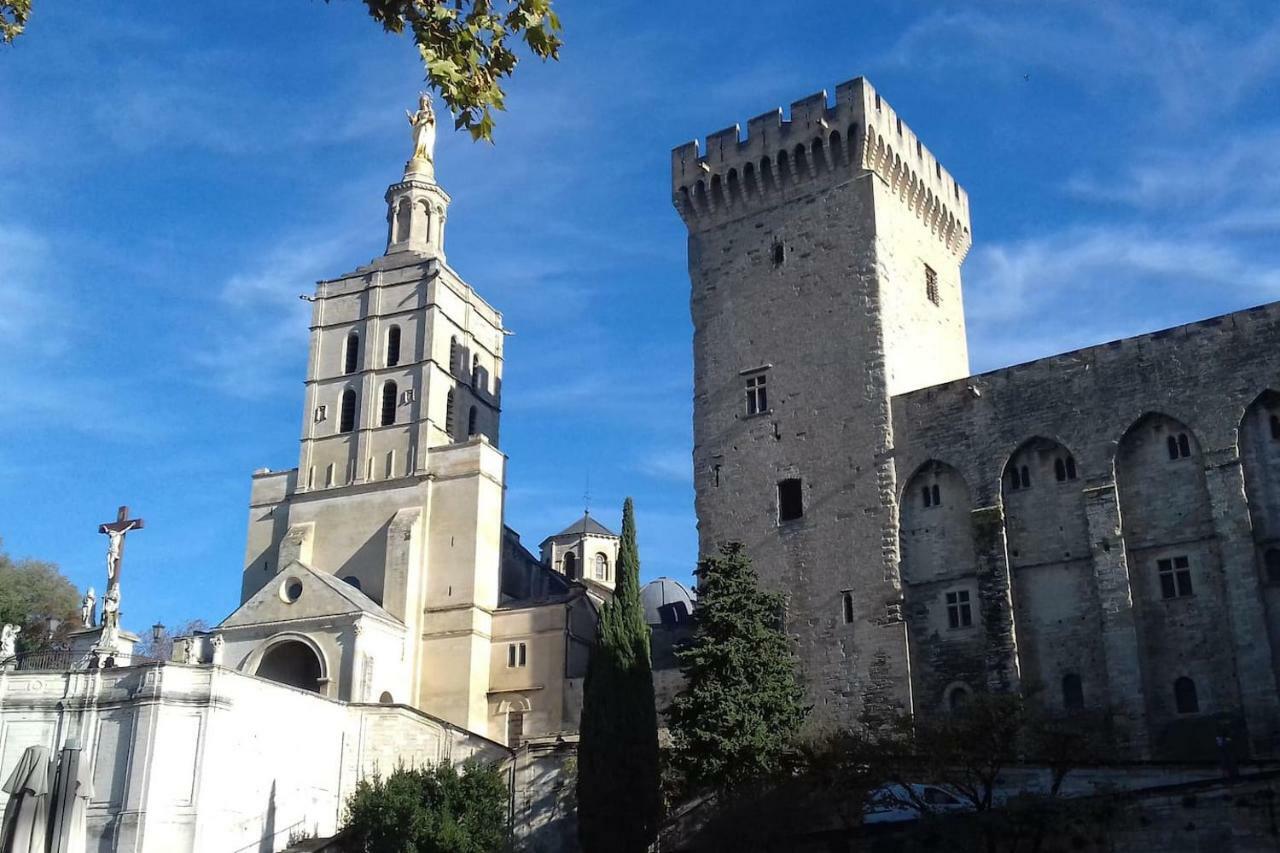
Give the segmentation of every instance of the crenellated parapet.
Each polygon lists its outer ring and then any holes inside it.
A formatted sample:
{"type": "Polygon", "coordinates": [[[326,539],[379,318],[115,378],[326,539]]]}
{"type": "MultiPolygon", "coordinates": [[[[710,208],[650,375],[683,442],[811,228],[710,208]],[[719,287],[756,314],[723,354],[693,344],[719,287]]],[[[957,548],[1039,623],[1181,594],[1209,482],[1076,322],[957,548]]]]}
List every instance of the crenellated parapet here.
{"type": "Polygon", "coordinates": [[[675,148],[672,157],[673,202],[691,231],[698,231],[743,215],[753,209],[765,208],[845,181],[861,173],[873,173],[951,251],[963,259],[971,244],[968,194],[863,77],[838,85],[834,105],[830,105],[826,90],[792,103],[788,121],[780,108],[749,120],[745,139],[737,124],[708,136],[704,153],[696,140],[675,148]]]}

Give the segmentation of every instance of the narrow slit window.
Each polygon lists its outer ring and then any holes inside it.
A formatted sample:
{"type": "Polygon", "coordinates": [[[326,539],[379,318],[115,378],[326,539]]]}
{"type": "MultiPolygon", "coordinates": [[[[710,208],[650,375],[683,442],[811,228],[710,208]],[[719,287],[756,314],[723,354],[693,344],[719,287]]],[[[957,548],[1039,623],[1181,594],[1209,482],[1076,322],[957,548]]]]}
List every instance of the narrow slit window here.
{"type": "Polygon", "coordinates": [[[459,358],[460,354],[458,341],[456,336],[452,336],[450,340],[449,361],[449,372],[455,375],[459,372],[459,358]]]}
{"type": "Polygon", "coordinates": [[[1021,487],[1025,489],[1031,487],[1031,480],[1028,466],[1024,465],[1019,468],[1021,487]]]}
{"type": "Polygon", "coordinates": [[[1056,458],[1054,464],[1055,474],[1055,478],[1058,482],[1062,482],[1066,480],[1066,469],[1064,460],[1060,458],[1056,458]]]}
{"type": "Polygon", "coordinates": [[[349,433],[353,431],[355,427],[356,407],[356,392],[352,389],[348,388],[343,391],[341,398],[339,431],[342,433],[349,433]]]}
{"type": "Polygon", "coordinates": [[[778,498],[778,514],[779,522],[786,522],[800,519],[803,515],[803,498],[802,481],[797,478],[782,480],[777,484],[778,498]]]}
{"type": "Polygon", "coordinates": [[[396,419],[396,410],[398,398],[398,391],[397,384],[393,381],[388,381],[383,385],[381,403],[380,422],[382,426],[394,425],[396,419]]]}
{"type": "Polygon", "coordinates": [[[508,668],[514,668],[516,665],[517,655],[516,644],[509,644],[507,651],[507,664],[508,668]]]}
{"type": "Polygon", "coordinates": [[[525,667],[527,663],[527,647],[525,643],[522,642],[518,644],[518,667],[525,667]]]}
{"type": "Polygon", "coordinates": [[[1183,458],[1187,458],[1191,456],[1188,434],[1183,433],[1179,435],[1178,440],[1179,455],[1183,458]]]}
{"type": "Polygon", "coordinates": [[[1067,711],[1078,711],[1084,708],[1084,700],[1081,677],[1073,673],[1069,673],[1063,677],[1062,683],[1063,705],[1067,711]]]}
{"type": "Polygon", "coordinates": [[[512,711],[508,712],[507,726],[507,746],[514,749],[519,747],[523,744],[524,716],[524,711],[512,711]]]}
{"type": "Polygon", "coordinates": [[[1269,420],[1270,426],[1270,432],[1272,440],[1280,440],[1280,416],[1276,415],[1271,415],[1269,420]]]}
{"type": "Polygon", "coordinates": [[[468,419],[468,437],[473,436],[477,434],[477,420],[478,414],[477,409],[474,405],[469,408],[468,419]]]}
{"type": "Polygon", "coordinates": [[[398,366],[400,359],[401,331],[399,325],[394,325],[389,328],[387,335],[386,366],[398,366]]]}
{"type": "Polygon", "coordinates": [[[844,624],[851,624],[854,620],[854,605],[852,592],[847,591],[842,594],[842,611],[844,624]]]}
{"type": "Polygon", "coordinates": [[[1066,475],[1067,480],[1077,480],[1077,469],[1074,457],[1069,455],[1067,456],[1065,461],[1066,475]]]}
{"type": "Polygon", "coordinates": [[[358,368],[360,343],[360,337],[358,331],[352,330],[347,336],[345,344],[344,361],[344,374],[350,374],[356,372],[358,368]]]}
{"type": "Polygon", "coordinates": [[[455,404],[455,392],[451,388],[446,395],[445,430],[451,438],[454,436],[455,430],[454,422],[455,404]]]}
{"type": "Polygon", "coordinates": [[[940,486],[936,483],[930,486],[930,493],[933,506],[940,506],[941,504],[940,486]]]}

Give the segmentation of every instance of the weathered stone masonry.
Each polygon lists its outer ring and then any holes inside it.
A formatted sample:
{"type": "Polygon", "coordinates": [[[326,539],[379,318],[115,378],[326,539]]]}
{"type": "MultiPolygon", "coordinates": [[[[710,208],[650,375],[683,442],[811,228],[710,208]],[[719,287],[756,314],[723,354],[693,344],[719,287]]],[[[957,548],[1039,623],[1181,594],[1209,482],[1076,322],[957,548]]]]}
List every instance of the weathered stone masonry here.
{"type": "Polygon", "coordinates": [[[1231,725],[1257,753],[1273,753],[1280,717],[1277,689],[1280,629],[1280,304],[969,377],[959,273],[970,237],[967,195],[867,82],[860,79],[837,87],[834,106],[822,93],[750,121],[745,139],[736,126],[673,151],[673,201],[688,226],[694,349],[694,467],[701,546],[744,541],[767,583],[790,595],[788,615],[818,719],[852,723],[868,701],[942,713],[976,690],[1023,690],[1053,710],[1105,712],[1121,747],[1138,756],[1211,752],[1217,727],[1231,725]],[[783,483],[799,480],[804,511],[787,519],[783,483]],[[746,395],[763,378],[767,402],[746,395]]]}

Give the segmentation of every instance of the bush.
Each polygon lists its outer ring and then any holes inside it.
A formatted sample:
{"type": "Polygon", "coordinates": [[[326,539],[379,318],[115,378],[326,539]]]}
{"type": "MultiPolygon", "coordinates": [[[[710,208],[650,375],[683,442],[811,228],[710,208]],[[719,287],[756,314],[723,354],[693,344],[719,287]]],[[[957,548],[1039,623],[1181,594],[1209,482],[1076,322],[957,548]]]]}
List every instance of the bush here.
{"type": "Polygon", "coordinates": [[[508,837],[507,809],[508,791],[503,776],[496,768],[468,760],[459,768],[448,761],[429,769],[399,767],[384,779],[378,774],[360,781],[347,803],[346,831],[354,849],[368,853],[495,853],[506,849],[508,837]]]}

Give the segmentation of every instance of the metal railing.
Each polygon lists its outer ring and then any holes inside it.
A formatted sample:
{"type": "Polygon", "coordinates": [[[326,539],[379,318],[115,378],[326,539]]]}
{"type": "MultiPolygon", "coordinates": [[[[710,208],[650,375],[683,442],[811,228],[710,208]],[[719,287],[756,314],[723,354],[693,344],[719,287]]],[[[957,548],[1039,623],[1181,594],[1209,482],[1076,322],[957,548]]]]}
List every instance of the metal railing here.
{"type": "MultiPolygon", "coordinates": [[[[98,655],[89,652],[60,649],[49,649],[23,653],[0,660],[0,671],[35,672],[54,672],[76,670],[86,670],[98,668],[98,655]]],[[[107,669],[116,667],[158,663],[163,661],[136,654],[108,656],[102,661],[101,668],[107,669]]]]}

